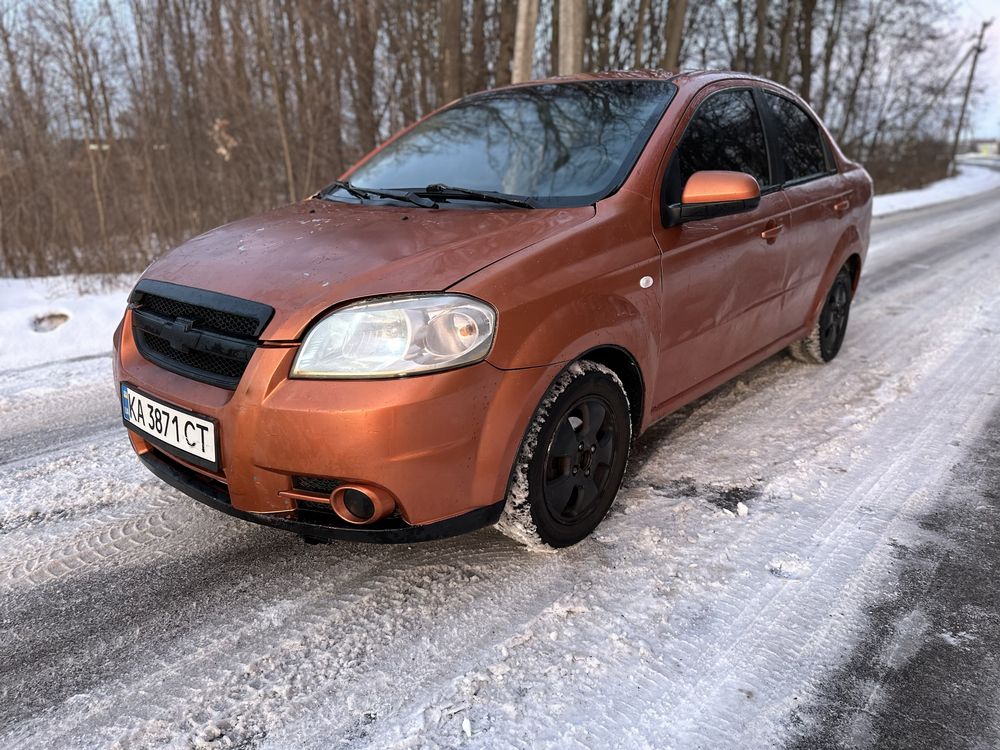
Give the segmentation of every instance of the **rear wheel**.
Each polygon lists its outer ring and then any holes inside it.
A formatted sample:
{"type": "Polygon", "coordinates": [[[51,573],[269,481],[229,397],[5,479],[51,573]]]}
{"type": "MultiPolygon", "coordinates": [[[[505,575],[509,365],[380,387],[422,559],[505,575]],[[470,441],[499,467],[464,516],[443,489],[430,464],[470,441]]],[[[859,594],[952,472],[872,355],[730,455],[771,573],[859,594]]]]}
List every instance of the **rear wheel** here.
{"type": "Polygon", "coordinates": [[[809,336],[789,346],[788,351],[793,358],[803,362],[821,364],[830,361],[836,357],[842,345],[846,332],[853,293],[852,276],[846,264],[838,273],[829,290],[818,319],[809,336]]]}
{"type": "Polygon", "coordinates": [[[531,547],[558,548],[575,544],[587,536],[607,514],[623,479],[632,439],[629,404],[622,382],[608,367],[588,361],[581,361],[573,364],[556,379],[539,406],[520,449],[504,512],[497,526],[504,534],[531,547]]]}

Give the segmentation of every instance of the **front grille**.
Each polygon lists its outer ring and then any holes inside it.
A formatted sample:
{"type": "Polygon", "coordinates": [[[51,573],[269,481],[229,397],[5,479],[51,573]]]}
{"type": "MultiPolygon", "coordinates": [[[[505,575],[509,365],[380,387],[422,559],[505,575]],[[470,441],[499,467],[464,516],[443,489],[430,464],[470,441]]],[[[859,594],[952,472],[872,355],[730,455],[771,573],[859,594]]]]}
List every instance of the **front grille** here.
{"type": "Polygon", "coordinates": [[[229,380],[238,382],[246,368],[246,364],[224,357],[204,352],[194,350],[186,352],[179,351],[173,348],[168,341],[150,333],[140,331],[139,336],[141,340],[140,351],[145,349],[156,357],[169,360],[191,369],[213,374],[229,380]]]}
{"type": "Polygon", "coordinates": [[[250,339],[255,338],[259,321],[253,318],[217,310],[153,294],[147,294],[142,297],[141,309],[172,319],[181,318],[191,320],[197,328],[216,332],[231,336],[250,339]]]}
{"type": "Polygon", "coordinates": [[[336,487],[340,485],[340,481],[334,479],[306,476],[294,476],[292,480],[293,488],[299,490],[319,494],[330,495],[336,487]]]}
{"type": "Polygon", "coordinates": [[[232,390],[236,388],[258,344],[258,339],[274,312],[270,306],[222,294],[153,280],[143,280],[137,285],[130,298],[135,343],[142,356],[163,368],[190,378],[232,390]]]}
{"type": "Polygon", "coordinates": [[[196,483],[211,491],[214,497],[231,505],[228,485],[220,479],[207,476],[187,466],[182,460],[168,452],[147,443],[148,451],[162,461],[168,464],[178,472],[184,474],[190,483],[196,483]]]}

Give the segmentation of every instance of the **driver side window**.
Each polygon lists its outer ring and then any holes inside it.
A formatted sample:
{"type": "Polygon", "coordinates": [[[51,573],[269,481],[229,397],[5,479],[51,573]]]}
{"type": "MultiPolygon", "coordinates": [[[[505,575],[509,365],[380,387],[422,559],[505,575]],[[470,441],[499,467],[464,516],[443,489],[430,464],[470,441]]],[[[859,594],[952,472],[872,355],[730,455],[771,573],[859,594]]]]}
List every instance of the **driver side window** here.
{"type": "Polygon", "coordinates": [[[710,96],[700,104],[677,149],[680,182],[682,186],[695,171],[720,170],[745,172],[756,178],[762,189],[771,184],[770,172],[763,128],[752,93],[747,89],[721,91],[710,96]]]}

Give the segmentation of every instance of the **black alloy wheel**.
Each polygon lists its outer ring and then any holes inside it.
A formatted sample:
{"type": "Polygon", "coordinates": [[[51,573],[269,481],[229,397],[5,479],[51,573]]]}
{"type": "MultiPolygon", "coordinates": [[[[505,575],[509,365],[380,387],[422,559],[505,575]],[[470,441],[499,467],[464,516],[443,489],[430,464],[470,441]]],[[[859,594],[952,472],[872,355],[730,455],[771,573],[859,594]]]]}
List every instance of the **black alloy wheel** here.
{"type": "Polygon", "coordinates": [[[621,436],[616,424],[614,409],[601,395],[587,394],[578,399],[560,415],[545,455],[545,475],[542,492],[546,508],[554,520],[565,525],[578,524],[599,510],[613,475],[616,453],[621,436]]]}
{"type": "Polygon", "coordinates": [[[498,528],[527,545],[560,548],[576,544],[592,532],[610,509],[623,479],[632,441],[632,426],[629,401],[621,381],[610,369],[593,362],[579,360],[558,376],[539,407],[521,451],[524,481],[523,501],[513,500],[498,528]]]}
{"type": "Polygon", "coordinates": [[[840,271],[829,291],[820,315],[819,326],[820,348],[823,361],[829,361],[836,357],[843,343],[847,327],[852,293],[852,286],[850,274],[845,269],[840,271]]]}

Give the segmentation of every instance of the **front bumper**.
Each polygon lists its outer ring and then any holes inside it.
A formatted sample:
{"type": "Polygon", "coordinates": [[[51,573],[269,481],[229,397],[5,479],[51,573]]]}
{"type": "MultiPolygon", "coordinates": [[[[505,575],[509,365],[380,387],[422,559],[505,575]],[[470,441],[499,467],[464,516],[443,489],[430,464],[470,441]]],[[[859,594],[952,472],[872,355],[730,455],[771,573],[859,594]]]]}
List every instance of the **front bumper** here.
{"type": "Polygon", "coordinates": [[[151,453],[140,454],[140,459],[151,472],[166,483],[214,509],[241,519],[299,534],[311,540],[331,541],[336,540],[378,543],[408,543],[434,540],[463,534],[497,523],[505,505],[504,500],[440,521],[420,526],[342,526],[279,515],[257,514],[234,508],[228,494],[220,483],[162,459],[151,453]]]}
{"type": "Polygon", "coordinates": [[[229,514],[317,538],[410,541],[451,535],[494,523],[499,516],[516,453],[537,404],[562,366],[503,371],[485,362],[452,371],[394,380],[344,381],[298,380],[287,378],[297,347],[263,345],[257,349],[236,389],[232,391],[189,379],[159,367],[139,355],[132,334],[129,313],[116,334],[115,378],[118,384],[125,381],[162,400],[217,421],[219,434],[220,472],[206,472],[162,451],[131,430],[128,436],[146,466],[163,480],[195,498],[229,514]],[[371,526],[315,524],[292,483],[295,476],[319,477],[380,486],[396,498],[396,516],[371,526]]]}

